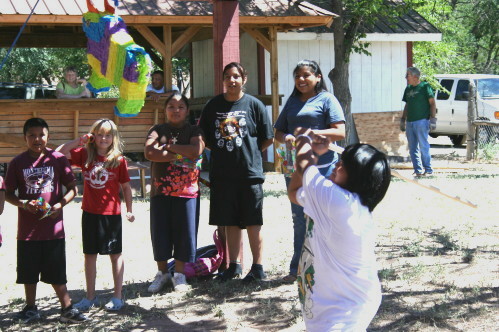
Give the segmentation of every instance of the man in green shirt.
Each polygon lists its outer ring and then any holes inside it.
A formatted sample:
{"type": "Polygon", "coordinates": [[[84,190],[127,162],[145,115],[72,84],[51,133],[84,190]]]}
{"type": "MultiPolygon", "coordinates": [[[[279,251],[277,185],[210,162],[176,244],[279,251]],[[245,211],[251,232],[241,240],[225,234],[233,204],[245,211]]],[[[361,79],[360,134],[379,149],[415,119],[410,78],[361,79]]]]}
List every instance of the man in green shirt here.
{"type": "Polygon", "coordinates": [[[404,92],[402,101],[406,102],[400,123],[400,127],[401,131],[406,131],[406,134],[409,146],[409,151],[416,177],[420,177],[426,175],[431,175],[433,172],[431,165],[430,145],[428,141],[429,131],[436,128],[436,108],[433,90],[427,82],[420,82],[420,71],[414,67],[408,67],[406,74],[407,86],[404,92]]]}

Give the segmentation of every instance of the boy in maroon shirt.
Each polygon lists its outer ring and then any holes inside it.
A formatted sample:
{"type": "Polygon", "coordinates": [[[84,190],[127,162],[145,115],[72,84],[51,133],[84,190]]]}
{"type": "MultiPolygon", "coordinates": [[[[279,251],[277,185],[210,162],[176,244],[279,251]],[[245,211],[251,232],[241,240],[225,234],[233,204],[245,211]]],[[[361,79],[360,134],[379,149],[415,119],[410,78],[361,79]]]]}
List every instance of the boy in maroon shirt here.
{"type": "Polygon", "coordinates": [[[48,137],[48,125],[42,118],[31,118],[24,123],[23,133],[28,149],[14,158],[9,164],[5,181],[6,189],[6,201],[18,207],[17,262],[17,283],[24,284],[26,297],[26,304],[22,311],[16,314],[15,318],[26,323],[41,318],[36,305],[36,288],[39,280],[52,285],[61,303],[61,312],[60,321],[65,322],[80,322],[88,319],[72,306],[70,297],[67,290],[65,248],[65,239],[62,208],[72,200],[76,194],[76,183],[68,161],[65,156],[47,147],[48,137]],[[43,211],[38,204],[41,197],[48,205],[43,206],[49,210],[43,211]],[[65,194],[62,187],[66,188],[65,194]]]}

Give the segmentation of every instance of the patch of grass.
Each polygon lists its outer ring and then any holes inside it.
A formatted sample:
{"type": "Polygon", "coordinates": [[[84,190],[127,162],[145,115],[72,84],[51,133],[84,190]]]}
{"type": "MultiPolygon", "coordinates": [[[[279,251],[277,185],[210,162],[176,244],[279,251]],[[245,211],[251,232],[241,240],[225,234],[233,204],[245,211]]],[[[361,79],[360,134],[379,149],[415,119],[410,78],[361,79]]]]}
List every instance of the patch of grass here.
{"type": "Polygon", "coordinates": [[[130,316],[119,316],[122,318],[118,321],[118,325],[117,327],[122,329],[127,330],[133,327],[134,326],[139,325],[143,320],[142,314],[136,313],[134,315],[130,316]]]}
{"type": "Polygon", "coordinates": [[[404,266],[406,270],[402,272],[401,279],[406,280],[414,279],[418,278],[422,275],[427,272],[427,268],[424,264],[418,263],[414,265],[412,265],[408,264],[404,266]]]}
{"type": "Polygon", "coordinates": [[[378,271],[378,276],[381,281],[386,280],[396,280],[397,278],[397,273],[395,269],[391,268],[385,268],[387,269],[382,269],[378,271]]]}
{"type": "Polygon", "coordinates": [[[225,315],[223,310],[221,306],[219,305],[215,305],[212,307],[212,311],[214,315],[214,316],[220,319],[223,319],[225,315]]]}
{"type": "Polygon", "coordinates": [[[480,158],[485,160],[489,162],[499,158],[499,144],[489,143],[485,144],[479,145],[479,154],[480,158]]]}
{"type": "Polygon", "coordinates": [[[476,252],[476,248],[466,248],[462,249],[462,261],[465,263],[470,263],[474,260],[476,252]]]}
{"type": "Polygon", "coordinates": [[[279,198],[284,196],[287,197],[287,191],[285,190],[265,190],[263,194],[265,198],[266,197],[274,197],[279,198]]]}
{"type": "Polygon", "coordinates": [[[422,241],[421,240],[417,240],[417,241],[402,246],[402,256],[405,257],[417,257],[422,256],[424,251],[424,247],[421,245],[422,241]]]}

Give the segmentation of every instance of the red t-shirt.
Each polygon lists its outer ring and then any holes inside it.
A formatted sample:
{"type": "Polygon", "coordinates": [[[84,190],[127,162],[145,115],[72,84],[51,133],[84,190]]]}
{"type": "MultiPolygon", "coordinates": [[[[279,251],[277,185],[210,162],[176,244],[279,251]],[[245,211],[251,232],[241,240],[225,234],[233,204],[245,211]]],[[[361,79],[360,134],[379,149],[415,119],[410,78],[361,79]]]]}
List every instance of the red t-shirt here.
{"type": "MultiPolygon", "coordinates": [[[[6,191],[13,191],[18,190],[18,198],[26,200],[32,200],[42,197],[52,206],[60,201],[64,195],[63,186],[66,186],[75,180],[69,162],[63,154],[47,148],[44,157],[33,158],[28,152],[22,153],[14,158],[9,164],[5,181],[6,191]]],[[[30,241],[61,239],[65,238],[62,211],[57,218],[48,217],[41,219],[43,212],[33,214],[21,208],[18,208],[18,227],[17,240],[30,241]]]]}
{"type": "Polygon", "coordinates": [[[85,167],[87,156],[87,152],[85,148],[78,148],[71,151],[71,164],[81,167],[84,180],[84,190],[82,206],[82,210],[92,214],[109,215],[117,215],[121,214],[121,202],[119,194],[120,190],[120,184],[127,183],[130,179],[127,168],[127,163],[125,158],[121,157],[119,166],[112,169],[102,168],[106,157],[97,156],[97,161],[94,161],[89,168],[85,167]]]}

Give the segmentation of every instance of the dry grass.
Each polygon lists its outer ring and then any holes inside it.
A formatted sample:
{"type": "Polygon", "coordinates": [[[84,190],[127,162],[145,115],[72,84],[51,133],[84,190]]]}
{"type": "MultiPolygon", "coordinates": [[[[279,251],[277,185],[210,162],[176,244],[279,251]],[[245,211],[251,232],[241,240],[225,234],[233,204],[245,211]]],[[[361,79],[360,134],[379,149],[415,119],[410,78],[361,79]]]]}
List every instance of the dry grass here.
{"type": "MultiPolygon", "coordinates": [[[[496,167],[491,171],[470,176],[448,176],[444,173],[422,181],[461,195],[479,204],[479,209],[472,209],[405,182],[394,180],[385,199],[375,211],[374,215],[379,224],[378,253],[384,298],[379,312],[370,327],[370,331],[495,331],[499,323],[497,312],[499,282],[498,278],[499,236],[496,199],[499,195],[499,180],[496,167]]],[[[124,226],[125,286],[124,290],[128,306],[119,314],[110,314],[101,309],[92,309],[89,314],[91,321],[79,326],[68,326],[58,323],[58,305],[50,285],[39,284],[38,303],[45,317],[41,322],[25,326],[12,322],[12,314],[23,307],[23,287],[15,284],[15,254],[16,210],[9,205],[0,218],[4,237],[4,244],[0,251],[2,270],[0,277],[0,331],[40,331],[44,330],[87,331],[254,331],[300,331],[304,329],[295,285],[284,284],[280,280],[286,273],[292,250],[292,230],[288,200],[285,195],[284,182],[280,175],[268,175],[265,187],[266,196],[264,209],[265,265],[270,279],[262,284],[244,287],[236,280],[221,285],[209,279],[192,281],[192,290],[183,294],[166,291],[157,295],[147,294],[147,287],[156,270],[149,238],[149,206],[147,201],[135,201],[136,222],[124,226]]],[[[72,298],[78,301],[84,294],[83,258],[81,252],[80,217],[80,204],[76,201],[65,208],[67,237],[68,285],[72,298]]],[[[103,301],[110,297],[112,284],[109,259],[100,256],[98,263],[97,289],[103,301]]],[[[202,201],[202,216],[199,234],[199,246],[210,244],[213,228],[207,225],[208,202],[205,195],[202,201]]],[[[246,243],[244,261],[249,269],[251,256],[246,243]]]]}

